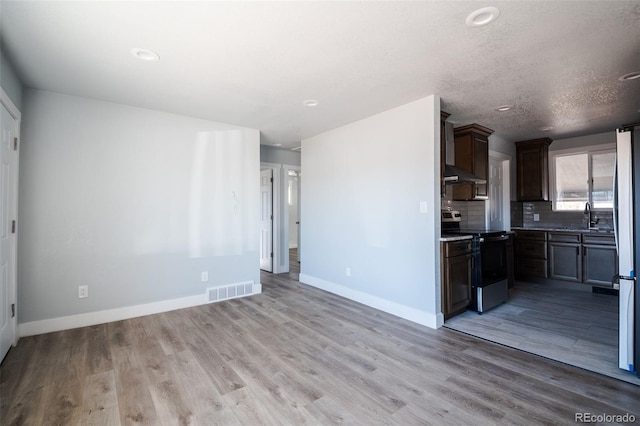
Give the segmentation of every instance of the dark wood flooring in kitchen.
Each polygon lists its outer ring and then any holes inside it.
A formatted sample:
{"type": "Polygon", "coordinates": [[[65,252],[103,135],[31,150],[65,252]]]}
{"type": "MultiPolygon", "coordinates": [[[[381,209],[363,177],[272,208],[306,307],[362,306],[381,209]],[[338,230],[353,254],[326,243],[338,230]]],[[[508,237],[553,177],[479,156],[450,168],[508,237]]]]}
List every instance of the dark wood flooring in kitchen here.
{"type": "Polygon", "coordinates": [[[232,424],[396,424],[400,425],[419,424],[574,424],[575,413],[633,414],[640,419],[640,387],[446,329],[432,330],[297,282],[290,275],[262,273],[263,294],[123,321],[24,338],[11,350],[0,369],[0,423],[4,425],[232,424]]]}
{"type": "Polygon", "coordinates": [[[591,293],[591,287],[578,284],[559,282],[531,283],[518,281],[515,288],[510,291],[509,301],[481,315],[470,310],[445,322],[446,327],[562,362],[640,385],[640,379],[634,374],[618,369],[618,296],[591,293]]]}

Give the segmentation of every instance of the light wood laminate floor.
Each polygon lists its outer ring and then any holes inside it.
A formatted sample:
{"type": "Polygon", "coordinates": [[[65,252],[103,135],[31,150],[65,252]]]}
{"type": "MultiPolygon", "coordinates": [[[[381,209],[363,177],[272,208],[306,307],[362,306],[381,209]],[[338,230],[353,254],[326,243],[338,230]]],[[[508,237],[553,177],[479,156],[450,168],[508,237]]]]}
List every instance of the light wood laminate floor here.
{"type": "Polygon", "coordinates": [[[541,424],[573,424],[576,412],[617,414],[632,413],[640,420],[639,387],[446,329],[429,329],[297,282],[294,273],[277,275],[262,272],[263,294],[129,320],[24,338],[11,350],[0,369],[0,425],[180,425],[193,424],[204,425],[395,424],[399,425],[496,424],[522,425],[541,424]]]}
{"type": "Polygon", "coordinates": [[[508,302],[480,315],[476,312],[468,311],[445,322],[446,327],[525,351],[639,385],[640,381],[636,375],[618,368],[618,296],[592,293],[591,286],[560,282],[531,283],[527,282],[517,282],[515,288],[511,290],[508,302]]]}

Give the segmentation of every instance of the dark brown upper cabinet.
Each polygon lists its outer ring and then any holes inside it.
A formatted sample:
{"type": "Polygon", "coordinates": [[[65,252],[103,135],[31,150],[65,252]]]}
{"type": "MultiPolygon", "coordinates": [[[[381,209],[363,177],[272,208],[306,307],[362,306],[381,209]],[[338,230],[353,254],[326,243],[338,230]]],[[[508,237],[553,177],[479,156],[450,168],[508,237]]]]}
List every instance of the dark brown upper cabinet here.
{"type": "MultiPolygon", "coordinates": [[[[481,179],[488,180],[488,138],[494,131],[478,124],[472,124],[454,129],[455,163],[456,166],[475,175],[481,179]]],[[[453,186],[452,196],[453,200],[484,200],[488,199],[488,184],[470,183],[458,184],[453,186]]]]}
{"type": "Polygon", "coordinates": [[[445,123],[450,114],[441,110],[440,145],[440,151],[441,155],[440,155],[441,187],[441,193],[442,197],[445,194],[444,177],[446,149],[445,123]]]}
{"type": "Polygon", "coordinates": [[[517,174],[517,201],[549,201],[549,177],[548,148],[553,139],[547,138],[538,139],[516,142],[516,148],[517,158],[516,162],[517,174]]]}

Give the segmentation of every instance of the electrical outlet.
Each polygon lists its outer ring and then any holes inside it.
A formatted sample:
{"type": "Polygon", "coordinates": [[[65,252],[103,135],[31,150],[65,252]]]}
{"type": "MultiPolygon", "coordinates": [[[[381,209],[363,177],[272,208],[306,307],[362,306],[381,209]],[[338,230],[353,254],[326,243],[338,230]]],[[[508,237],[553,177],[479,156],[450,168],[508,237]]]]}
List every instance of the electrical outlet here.
{"type": "Polygon", "coordinates": [[[208,280],[208,271],[205,271],[201,272],[201,282],[207,282],[208,280]]]}
{"type": "Polygon", "coordinates": [[[87,298],[88,296],[88,285],[80,285],[82,286],[78,286],[78,298],[87,298]]]}
{"type": "Polygon", "coordinates": [[[538,214],[533,214],[533,221],[539,221],[540,219],[540,215],[538,214]]]}
{"type": "Polygon", "coordinates": [[[345,271],[346,276],[349,277],[351,276],[351,268],[349,267],[347,267],[345,271]]]}

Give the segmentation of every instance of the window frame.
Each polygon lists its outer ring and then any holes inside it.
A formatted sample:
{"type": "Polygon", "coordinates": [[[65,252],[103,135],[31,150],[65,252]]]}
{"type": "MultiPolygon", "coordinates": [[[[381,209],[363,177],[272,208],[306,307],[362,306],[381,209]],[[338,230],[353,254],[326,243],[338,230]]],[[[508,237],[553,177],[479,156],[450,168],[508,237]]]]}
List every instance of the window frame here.
{"type": "Polygon", "coordinates": [[[584,154],[588,154],[588,177],[589,181],[588,188],[588,201],[591,205],[593,211],[612,211],[612,208],[593,208],[592,157],[593,155],[611,153],[616,153],[616,143],[603,144],[558,150],[549,151],[549,177],[551,204],[553,212],[575,212],[582,211],[581,209],[569,210],[556,208],[556,164],[555,157],[562,156],[584,154]]]}

